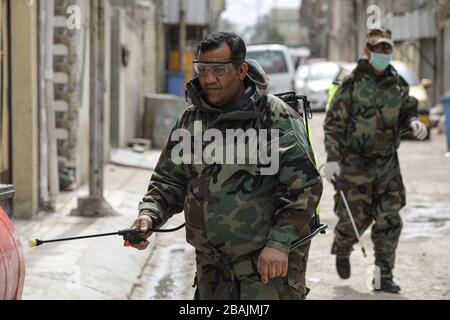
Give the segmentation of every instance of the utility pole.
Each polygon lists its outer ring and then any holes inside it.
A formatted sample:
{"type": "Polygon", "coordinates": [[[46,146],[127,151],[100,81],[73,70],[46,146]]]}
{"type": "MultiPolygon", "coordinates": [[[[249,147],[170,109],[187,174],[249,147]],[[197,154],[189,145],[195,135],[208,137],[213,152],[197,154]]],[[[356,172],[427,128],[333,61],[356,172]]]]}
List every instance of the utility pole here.
{"type": "Polygon", "coordinates": [[[104,14],[104,0],[91,0],[90,3],[90,122],[89,145],[89,197],[78,198],[78,208],[71,213],[79,216],[94,217],[109,216],[115,214],[112,208],[103,197],[104,185],[104,175],[103,171],[104,165],[104,92],[105,81],[104,77],[105,63],[104,59],[105,47],[105,35],[104,31],[105,27],[104,14]]]}
{"type": "MultiPolygon", "coordinates": [[[[164,26],[162,21],[163,13],[163,0],[155,0],[156,8],[155,17],[156,17],[155,21],[156,25],[156,36],[155,34],[156,46],[157,64],[159,67],[156,72],[159,79],[165,79],[165,67],[163,62],[164,60],[164,26]]],[[[157,92],[162,92],[165,86],[162,80],[159,80],[157,84],[157,92]]]]}
{"type": "Polygon", "coordinates": [[[53,210],[55,205],[56,198],[59,192],[58,164],[57,153],[57,144],[55,136],[55,121],[54,98],[53,50],[53,45],[54,27],[53,23],[54,9],[54,3],[51,1],[41,1],[39,2],[40,8],[40,13],[46,19],[42,19],[40,33],[42,43],[41,46],[41,55],[42,73],[41,78],[44,82],[43,90],[41,87],[41,102],[44,107],[41,111],[41,119],[44,127],[41,131],[41,172],[44,177],[41,182],[41,199],[47,207],[53,210]]]}
{"type": "Polygon", "coordinates": [[[179,0],[179,27],[180,25],[179,35],[180,37],[179,42],[180,60],[179,58],[180,66],[180,72],[184,74],[185,70],[185,54],[184,54],[186,50],[186,14],[184,4],[184,0],[179,0]]]}

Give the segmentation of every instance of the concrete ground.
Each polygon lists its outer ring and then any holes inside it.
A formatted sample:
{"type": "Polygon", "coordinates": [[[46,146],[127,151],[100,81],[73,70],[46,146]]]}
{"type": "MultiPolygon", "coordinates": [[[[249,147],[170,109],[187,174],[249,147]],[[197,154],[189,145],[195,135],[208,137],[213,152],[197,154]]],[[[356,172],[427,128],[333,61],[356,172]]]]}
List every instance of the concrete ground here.
{"type": "MultiPolygon", "coordinates": [[[[423,142],[413,141],[404,141],[399,152],[404,181],[407,191],[408,206],[401,211],[404,222],[404,227],[397,252],[397,261],[395,271],[395,278],[402,287],[402,293],[398,295],[372,292],[367,283],[373,267],[373,250],[369,231],[361,238],[370,256],[364,259],[358,246],[351,256],[352,276],[350,280],[340,280],[335,271],[334,258],[329,252],[333,239],[333,228],[337,221],[333,211],[333,187],[326,182],[321,204],[321,217],[323,222],[329,225],[328,234],[317,236],[313,241],[310,253],[307,276],[307,282],[311,290],[309,299],[450,299],[450,224],[450,159],[444,157],[446,146],[445,136],[434,131],[430,141],[423,142]]],[[[194,271],[194,252],[184,241],[185,232],[182,230],[175,234],[158,235],[156,247],[142,276],[141,281],[130,297],[134,299],[191,299],[193,294],[192,283],[194,271]]],[[[311,122],[313,137],[318,163],[322,164],[327,160],[323,144],[323,113],[317,113],[311,122]]],[[[177,217],[178,222],[182,221],[182,217],[177,217]]]]}
{"type": "Polygon", "coordinates": [[[27,240],[36,238],[44,240],[97,233],[106,233],[118,231],[129,227],[137,215],[137,207],[139,202],[146,190],[151,174],[150,170],[137,169],[111,165],[107,165],[105,169],[105,198],[116,211],[117,215],[103,218],[91,218],[75,217],[70,215],[71,210],[76,207],[78,195],[87,195],[87,189],[83,188],[77,192],[62,193],[57,202],[55,213],[42,213],[33,220],[14,220],[14,224],[20,237],[25,257],[26,271],[23,299],[52,299],[72,299],[76,300],[81,299],[128,299],[134,285],[138,283],[142,271],[152,251],[155,242],[153,238],[149,250],[140,252],[131,248],[124,248],[122,237],[116,236],[45,244],[31,249],[27,245],[27,240]]]}

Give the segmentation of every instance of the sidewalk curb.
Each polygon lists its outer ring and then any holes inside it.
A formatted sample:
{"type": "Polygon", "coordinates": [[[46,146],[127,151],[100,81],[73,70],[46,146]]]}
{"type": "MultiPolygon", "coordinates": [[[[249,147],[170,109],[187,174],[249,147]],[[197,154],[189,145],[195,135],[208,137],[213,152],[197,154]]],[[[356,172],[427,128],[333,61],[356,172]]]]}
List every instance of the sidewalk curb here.
{"type": "MultiPolygon", "coordinates": [[[[82,300],[113,299],[124,300],[128,298],[134,287],[139,281],[141,275],[150,257],[157,240],[152,237],[148,248],[144,251],[139,251],[129,247],[123,247],[123,239],[114,236],[103,238],[82,240],[48,244],[35,248],[24,247],[26,270],[23,298],[25,300],[51,300],[55,299],[82,300]]],[[[50,217],[33,224],[33,222],[15,221],[23,244],[27,243],[25,236],[29,230],[40,229],[45,234],[45,228],[41,225],[55,219],[50,217]]],[[[87,219],[82,225],[90,223],[89,231],[83,232],[74,232],[70,231],[70,235],[75,234],[88,234],[106,231],[115,229],[100,226],[105,224],[101,218],[94,221],[87,219]]],[[[69,230],[59,234],[64,237],[69,235],[69,230]]],[[[51,224],[55,229],[56,224],[53,220],[51,224]]],[[[86,218],[74,218],[77,220],[86,218]]]]}
{"type": "Polygon", "coordinates": [[[76,207],[76,199],[87,190],[82,189],[77,192],[62,194],[57,203],[57,213],[42,213],[30,220],[13,220],[24,251],[26,270],[23,296],[23,300],[126,300],[139,280],[157,241],[157,237],[151,237],[149,247],[143,251],[123,246],[123,239],[119,236],[113,236],[61,242],[50,243],[34,248],[25,247],[29,239],[37,238],[43,240],[101,233],[108,233],[128,228],[137,216],[137,205],[142,198],[149,175],[143,170],[114,166],[108,171],[107,179],[112,180],[105,184],[110,188],[105,193],[105,198],[120,215],[98,218],[93,218],[70,216],[70,210],[76,207]]]}

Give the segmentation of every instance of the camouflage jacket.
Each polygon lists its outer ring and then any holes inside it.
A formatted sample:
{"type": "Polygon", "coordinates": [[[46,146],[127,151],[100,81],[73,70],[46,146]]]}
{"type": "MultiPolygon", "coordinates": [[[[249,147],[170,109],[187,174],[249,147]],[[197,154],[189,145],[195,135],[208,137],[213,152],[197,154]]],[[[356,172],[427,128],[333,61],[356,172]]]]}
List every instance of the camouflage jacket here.
{"type": "Polygon", "coordinates": [[[273,175],[261,175],[261,164],[175,164],[171,158],[174,142],[169,139],[162,153],[149,185],[148,191],[139,206],[140,214],[147,214],[156,221],[156,227],[162,226],[171,216],[184,210],[186,225],[186,239],[196,250],[209,254],[219,251],[234,259],[269,246],[288,253],[290,243],[297,239],[313,215],[322,193],[322,181],[314,162],[312,151],[308,143],[306,131],[302,121],[295,112],[282,101],[273,96],[266,96],[263,88],[267,87],[264,76],[252,68],[253,76],[245,79],[246,88],[245,93],[227,106],[221,109],[207,105],[197,78],[186,85],[192,104],[177,120],[174,129],[184,128],[193,134],[195,121],[202,121],[203,130],[214,128],[223,133],[227,129],[279,129],[280,155],[278,172],[273,175]]]}
{"type": "Polygon", "coordinates": [[[383,76],[377,76],[371,69],[367,60],[362,59],[350,77],[343,82],[333,99],[325,120],[325,146],[328,156],[328,161],[338,161],[345,153],[350,153],[368,157],[389,156],[396,152],[400,144],[400,136],[402,132],[409,129],[410,122],[417,118],[418,101],[409,95],[409,86],[391,65],[383,76]]]}

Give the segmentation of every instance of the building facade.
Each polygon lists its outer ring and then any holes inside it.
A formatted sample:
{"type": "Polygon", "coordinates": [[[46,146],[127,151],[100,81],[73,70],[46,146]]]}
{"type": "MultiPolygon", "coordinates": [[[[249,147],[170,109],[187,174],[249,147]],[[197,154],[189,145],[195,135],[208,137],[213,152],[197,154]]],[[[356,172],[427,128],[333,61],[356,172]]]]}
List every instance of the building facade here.
{"type": "Polygon", "coordinates": [[[107,161],[111,147],[124,147],[130,139],[141,136],[144,124],[143,113],[144,94],[161,92],[163,85],[162,75],[165,56],[154,48],[163,48],[161,32],[162,17],[161,0],[134,1],[98,0],[101,10],[97,15],[100,20],[99,28],[93,29],[90,19],[93,0],[24,1],[2,0],[0,7],[1,62],[0,147],[0,183],[14,184],[16,192],[14,211],[18,218],[31,218],[41,209],[54,207],[55,198],[61,190],[74,188],[87,182],[89,174],[89,143],[91,99],[93,87],[100,93],[100,101],[103,109],[104,123],[102,128],[104,157],[107,161]],[[91,48],[90,43],[93,31],[99,37],[102,67],[90,63],[91,48]],[[93,85],[89,80],[93,69],[100,70],[102,82],[93,85]]]}

